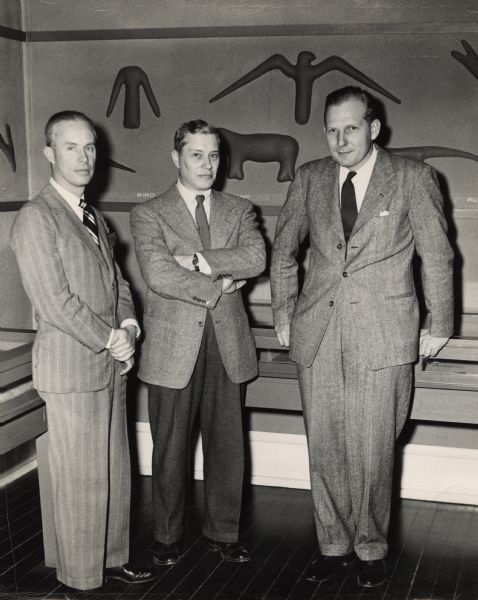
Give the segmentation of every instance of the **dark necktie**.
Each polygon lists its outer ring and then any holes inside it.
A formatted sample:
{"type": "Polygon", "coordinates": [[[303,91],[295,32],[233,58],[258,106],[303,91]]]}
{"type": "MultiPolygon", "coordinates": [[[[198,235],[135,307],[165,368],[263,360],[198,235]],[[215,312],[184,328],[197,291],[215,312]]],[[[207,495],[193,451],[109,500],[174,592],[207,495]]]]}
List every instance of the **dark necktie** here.
{"type": "Polygon", "coordinates": [[[195,211],[195,217],[198,230],[205,250],[211,248],[210,232],[206,214],[203,203],[204,203],[205,197],[204,195],[196,195],[195,199],[197,203],[195,211]]]}
{"type": "Polygon", "coordinates": [[[351,179],[357,174],[353,171],[349,171],[347,177],[342,186],[341,195],[341,213],[345,240],[348,241],[356,220],[358,213],[354,186],[351,179]]]}
{"type": "Polygon", "coordinates": [[[99,247],[99,241],[98,228],[94,212],[85,200],[81,197],[79,205],[83,210],[83,223],[94,240],[99,247]]]}

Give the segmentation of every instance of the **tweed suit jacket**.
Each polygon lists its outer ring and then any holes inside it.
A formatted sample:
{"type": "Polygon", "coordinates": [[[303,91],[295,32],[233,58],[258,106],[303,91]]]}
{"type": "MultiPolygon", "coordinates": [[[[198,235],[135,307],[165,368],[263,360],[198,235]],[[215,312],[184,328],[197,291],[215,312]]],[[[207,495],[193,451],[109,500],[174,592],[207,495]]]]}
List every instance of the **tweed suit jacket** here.
{"type": "Polygon", "coordinates": [[[105,348],[112,328],[117,328],[125,318],[136,318],[129,288],[114,260],[112,251],[113,239],[101,214],[94,208],[98,225],[101,250],[85,227],[58,192],[48,183],[34,199],[26,203],[19,212],[12,227],[11,244],[16,255],[25,289],[33,306],[37,332],[33,348],[32,360],[34,385],[38,390],[53,393],[84,392],[104,389],[111,382],[114,360],[105,348]]]}
{"type": "Polygon", "coordinates": [[[310,367],[317,352],[332,313],[339,305],[352,312],[362,346],[364,361],[373,370],[415,361],[418,353],[419,314],[412,269],[412,257],[416,251],[422,260],[422,277],[426,303],[431,319],[431,335],[448,338],[453,332],[453,253],[447,238],[441,195],[434,170],[424,163],[392,155],[378,147],[378,154],[365,197],[349,240],[347,250],[341,221],[338,179],[340,167],[330,157],[306,163],[299,168],[278,220],[273,248],[271,273],[272,307],[276,326],[290,324],[290,356],[301,365],[310,367]],[[299,293],[296,259],[299,247],[308,234],[310,241],[310,255],[303,288],[299,293]]]}
{"type": "Polygon", "coordinates": [[[139,366],[139,377],[145,382],[177,389],[185,388],[190,378],[199,352],[207,311],[211,314],[223,364],[231,380],[236,383],[252,379],[257,373],[256,350],[240,291],[222,295],[222,278],[245,279],[259,275],[265,267],[265,249],[263,239],[258,229],[254,209],[249,200],[212,190],[210,218],[211,249],[204,250],[195,222],[175,184],[166,193],[135,207],[131,214],[131,227],[141,272],[147,285],[144,313],[144,339],[139,366]],[[212,275],[207,275],[180,267],[173,255],[186,255],[201,251],[211,267],[212,275]]]}

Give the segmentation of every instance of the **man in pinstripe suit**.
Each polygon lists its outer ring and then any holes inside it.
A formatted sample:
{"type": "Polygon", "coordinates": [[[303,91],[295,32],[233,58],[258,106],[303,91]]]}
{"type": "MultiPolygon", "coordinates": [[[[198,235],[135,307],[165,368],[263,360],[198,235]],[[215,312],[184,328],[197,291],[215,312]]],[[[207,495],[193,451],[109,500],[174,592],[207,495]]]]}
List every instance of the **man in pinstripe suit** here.
{"type": "Polygon", "coordinates": [[[327,96],[324,118],[330,157],[300,166],[277,223],[271,266],[272,305],[276,331],[281,345],[290,346],[290,357],[296,360],[309,450],[311,485],[320,554],[305,576],[315,582],[328,580],[358,557],[358,583],[364,587],[376,587],[386,580],[387,529],[389,524],[394,444],[407,416],[412,382],[412,365],[419,353],[433,357],[444,345],[453,331],[453,253],[447,238],[443,202],[435,173],[426,163],[393,156],[374,144],[381,128],[374,100],[369,93],[356,87],[345,87],[327,96]],[[423,285],[432,326],[419,337],[419,314],[411,265],[416,250],[422,261],[423,285]],[[310,258],[304,284],[299,294],[297,271],[298,248],[308,234],[310,241],[310,258]]]}
{"type": "Polygon", "coordinates": [[[136,584],[152,579],[152,573],[127,565],[129,550],[130,463],[126,424],[125,374],[132,368],[135,343],[139,331],[128,284],[123,278],[113,256],[113,239],[100,212],[86,205],[83,199],[84,189],[93,176],[96,157],[96,134],[91,121],[82,113],[67,111],[52,115],[46,126],[44,153],[51,166],[51,180],[32,201],[27,202],[16,217],[12,230],[12,246],[17,258],[24,286],[33,306],[37,330],[32,356],[34,385],[46,404],[49,433],[49,462],[52,480],[54,517],[57,546],[57,578],[75,591],[101,587],[105,577],[136,584]]]}

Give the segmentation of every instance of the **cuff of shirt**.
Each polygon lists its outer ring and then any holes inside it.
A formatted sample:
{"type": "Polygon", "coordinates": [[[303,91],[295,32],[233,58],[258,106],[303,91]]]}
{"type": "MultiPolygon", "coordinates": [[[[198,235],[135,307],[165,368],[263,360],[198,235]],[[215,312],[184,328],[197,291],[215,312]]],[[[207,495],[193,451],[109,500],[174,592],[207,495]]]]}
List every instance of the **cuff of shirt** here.
{"type": "Polygon", "coordinates": [[[211,275],[212,271],[210,265],[202,254],[203,253],[197,253],[198,259],[198,265],[201,273],[205,274],[206,275],[211,275]]]}

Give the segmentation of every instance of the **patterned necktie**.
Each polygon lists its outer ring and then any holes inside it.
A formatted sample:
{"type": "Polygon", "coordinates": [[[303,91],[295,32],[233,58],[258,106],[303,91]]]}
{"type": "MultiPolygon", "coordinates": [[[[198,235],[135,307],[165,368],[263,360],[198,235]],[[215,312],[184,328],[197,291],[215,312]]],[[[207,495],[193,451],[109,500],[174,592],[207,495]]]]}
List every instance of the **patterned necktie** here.
{"type": "Polygon", "coordinates": [[[81,198],[79,205],[83,210],[83,223],[86,227],[88,231],[98,246],[100,245],[99,241],[98,228],[94,212],[84,199],[85,198],[81,198]]]}
{"type": "Polygon", "coordinates": [[[348,241],[356,220],[358,214],[356,201],[355,190],[352,179],[357,173],[353,171],[349,171],[347,177],[342,186],[341,195],[341,213],[344,232],[345,240],[348,241]]]}
{"type": "Polygon", "coordinates": [[[205,195],[196,195],[195,198],[197,203],[195,211],[195,217],[198,230],[205,250],[211,248],[210,231],[205,210],[203,204],[205,199],[205,195]]]}

